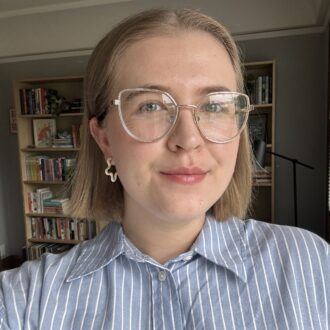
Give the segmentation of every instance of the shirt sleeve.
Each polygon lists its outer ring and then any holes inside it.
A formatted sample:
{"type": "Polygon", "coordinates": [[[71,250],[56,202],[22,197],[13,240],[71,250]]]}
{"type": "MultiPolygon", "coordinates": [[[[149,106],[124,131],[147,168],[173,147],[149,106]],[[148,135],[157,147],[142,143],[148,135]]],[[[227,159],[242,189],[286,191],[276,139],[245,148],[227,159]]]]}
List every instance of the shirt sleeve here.
{"type": "Polygon", "coordinates": [[[2,277],[0,273],[0,330],[5,330],[9,329],[9,327],[6,318],[6,313],[4,301],[2,286],[2,282],[1,279],[2,277]]]}
{"type": "Polygon", "coordinates": [[[32,272],[37,264],[34,262],[26,262],[21,267],[0,273],[0,330],[15,329],[23,329],[25,325],[25,321],[27,310],[28,310],[31,293],[31,270],[32,272]]]}

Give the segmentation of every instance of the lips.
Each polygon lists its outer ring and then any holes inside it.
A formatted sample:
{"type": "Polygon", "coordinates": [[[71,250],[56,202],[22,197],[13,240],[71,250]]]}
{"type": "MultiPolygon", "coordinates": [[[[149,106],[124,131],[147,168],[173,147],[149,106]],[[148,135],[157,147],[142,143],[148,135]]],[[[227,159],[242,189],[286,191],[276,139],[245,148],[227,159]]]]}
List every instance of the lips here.
{"type": "Polygon", "coordinates": [[[178,167],[180,168],[176,168],[163,171],[161,173],[164,177],[165,178],[169,180],[177,183],[186,184],[193,184],[201,182],[205,177],[207,175],[207,171],[204,170],[198,167],[178,167]]]}

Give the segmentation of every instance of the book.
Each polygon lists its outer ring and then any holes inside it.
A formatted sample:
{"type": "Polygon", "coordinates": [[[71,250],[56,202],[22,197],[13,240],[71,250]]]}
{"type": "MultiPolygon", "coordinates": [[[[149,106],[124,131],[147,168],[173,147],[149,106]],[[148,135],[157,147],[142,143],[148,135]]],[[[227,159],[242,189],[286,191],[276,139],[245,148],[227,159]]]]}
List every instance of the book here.
{"type": "Polygon", "coordinates": [[[26,89],[21,89],[19,90],[20,98],[21,114],[23,115],[28,114],[28,109],[26,93],[26,89]]]}
{"type": "Polygon", "coordinates": [[[40,148],[45,147],[51,147],[53,142],[53,140],[56,134],[56,123],[55,119],[49,118],[45,119],[37,119],[33,120],[34,144],[35,146],[36,147],[40,148]]]}
{"type": "Polygon", "coordinates": [[[44,200],[51,198],[53,195],[49,188],[47,187],[43,188],[40,188],[36,190],[37,198],[37,212],[39,213],[43,213],[44,211],[44,200]]]}
{"type": "Polygon", "coordinates": [[[73,147],[75,148],[79,148],[80,146],[80,126],[72,125],[71,130],[72,139],[73,143],[73,147]]]}

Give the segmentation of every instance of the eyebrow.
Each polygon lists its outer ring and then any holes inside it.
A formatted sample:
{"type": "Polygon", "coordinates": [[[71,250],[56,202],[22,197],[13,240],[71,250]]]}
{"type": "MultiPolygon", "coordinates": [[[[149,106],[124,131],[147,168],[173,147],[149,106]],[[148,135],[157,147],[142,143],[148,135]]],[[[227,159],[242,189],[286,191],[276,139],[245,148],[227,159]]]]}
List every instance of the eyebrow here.
{"type": "MultiPolygon", "coordinates": [[[[197,91],[198,94],[208,94],[214,92],[223,92],[223,91],[227,92],[231,91],[229,88],[223,85],[210,85],[212,86],[207,86],[198,88],[197,91]]],[[[140,88],[155,89],[167,92],[171,94],[171,88],[168,87],[163,85],[145,84],[143,85],[138,87],[140,88]]]]}

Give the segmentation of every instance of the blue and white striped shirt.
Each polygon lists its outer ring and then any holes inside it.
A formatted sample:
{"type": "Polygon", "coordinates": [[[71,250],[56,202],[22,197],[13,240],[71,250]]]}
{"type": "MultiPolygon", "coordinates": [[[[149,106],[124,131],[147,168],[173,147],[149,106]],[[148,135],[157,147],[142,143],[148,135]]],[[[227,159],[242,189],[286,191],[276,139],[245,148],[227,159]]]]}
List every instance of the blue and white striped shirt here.
{"type": "Polygon", "coordinates": [[[225,222],[218,222],[208,216],[203,228],[191,250],[162,265],[140,252],[125,236],[119,224],[111,223],[94,239],[76,246],[64,255],[44,255],[40,261],[27,262],[17,269],[0,273],[0,329],[98,329],[208,329],[277,329],[281,330],[290,329],[329,329],[330,266],[329,245],[319,237],[305,230],[269,224],[252,220],[231,219],[225,222]]]}

